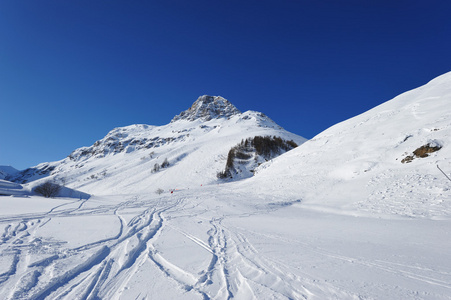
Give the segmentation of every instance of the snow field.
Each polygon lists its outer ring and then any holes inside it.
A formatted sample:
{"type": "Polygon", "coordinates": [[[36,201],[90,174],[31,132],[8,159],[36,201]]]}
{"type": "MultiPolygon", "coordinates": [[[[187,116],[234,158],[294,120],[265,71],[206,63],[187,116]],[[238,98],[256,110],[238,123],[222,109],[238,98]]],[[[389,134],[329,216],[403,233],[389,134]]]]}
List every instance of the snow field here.
{"type": "MultiPolygon", "coordinates": [[[[73,201],[56,200],[70,205],[55,204],[54,209],[42,209],[38,205],[25,218],[2,214],[0,219],[4,232],[0,246],[1,254],[0,293],[7,299],[95,299],[164,298],[179,297],[183,299],[321,299],[328,298],[351,299],[365,298],[408,299],[448,299],[451,292],[451,269],[449,220],[435,220],[397,216],[380,218],[348,215],[311,208],[298,201],[287,202],[240,189],[238,182],[222,186],[212,185],[173,193],[107,197],[93,197],[80,205],[73,201]]],[[[47,199],[36,197],[21,199],[36,203],[47,199]]]]}

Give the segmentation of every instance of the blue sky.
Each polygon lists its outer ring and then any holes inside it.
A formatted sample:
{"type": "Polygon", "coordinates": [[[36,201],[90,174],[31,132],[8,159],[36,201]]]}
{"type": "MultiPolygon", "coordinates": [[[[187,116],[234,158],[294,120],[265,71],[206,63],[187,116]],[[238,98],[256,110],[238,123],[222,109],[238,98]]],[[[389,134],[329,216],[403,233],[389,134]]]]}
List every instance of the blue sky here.
{"type": "Polygon", "coordinates": [[[80,0],[74,1],[24,0],[20,1],[0,1],[0,165],[10,165],[22,169],[44,162],[62,159],[78,147],[91,145],[113,128],[138,123],[161,125],[169,123],[173,116],[186,109],[201,95],[222,95],[242,111],[251,110],[262,111],[287,130],[308,138],[341,121],[348,119],[451,70],[451,1],[311,1],[234,1],[195,0],[187,1],[114,1],[80,0]]]}

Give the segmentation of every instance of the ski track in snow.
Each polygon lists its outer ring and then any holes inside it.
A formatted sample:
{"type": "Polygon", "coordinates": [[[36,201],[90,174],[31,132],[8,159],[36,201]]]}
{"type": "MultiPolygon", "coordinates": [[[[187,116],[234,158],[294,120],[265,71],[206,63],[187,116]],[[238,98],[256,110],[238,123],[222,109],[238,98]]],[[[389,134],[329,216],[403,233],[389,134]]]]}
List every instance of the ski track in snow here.
{"type": "MultiPolygon", "coordinates": [[[[151,223],[156,212],[149,209],[137,216],[134,221],[127,225],[127,230],[124,234],[124,222],[118,214],[118,210],[131,202],[120,204],[116,207],[98,207],[91,209],[82,209],[83,204],[88,200],[84,200],[74,208],[64,209],[63,207],[72,203],[68,203],[57,206],[46,213],[40,214],[30,214],[8,218],[0,218],[0,223],[9,223],[5,228],[1,238],[1,250],[2,256],[12,256],[11,264],[8,270],[0,274],[1,294],[6,295],[8,299],[41,299],[52,294],[52,298],[69,295],[74,288],[80,285],[91,287],[92,291],[96,292],[96,282],[106,279],[105,274],[114,260],[111,256],[113,250],[118,248],[132,237],[143,235],[142,231],[148,230],[145,239],[150,239],[161,226],[161,221],[153,228],[151,223]],[[116,236],[72,249],[64,249],[64,242],[46,241],[35,235],[37,230],[53,218],[64,218],[74,216],[98,214],[112,213],[117,216],[121,224],[120,230],[116,236]],[[38,252],[47,252],[56,252],[37,262],[29,264],[29,255],[38,252]],[[69,271],[65,271],[57,266],[61,264],[69,263],[69,271]],[[84,261],[80,264],[72,264],[77,261],[84,261]],[[90,255],[85,255],[90,249],[90,255]],[[93,271],[94,275],[88,275],[93,271]],[[53,247],[58,248],[50,251],[53,247]]],[[[132,265],[142,250],[144,242],[140,241],[136,247],[130,251],[129,258],[118,273],[132,265]]],[[[159,215],[170,206],[156,209],[159,215]]],[[[92,293],[85,293],[85,299],[93,297],[92,293]]]]}

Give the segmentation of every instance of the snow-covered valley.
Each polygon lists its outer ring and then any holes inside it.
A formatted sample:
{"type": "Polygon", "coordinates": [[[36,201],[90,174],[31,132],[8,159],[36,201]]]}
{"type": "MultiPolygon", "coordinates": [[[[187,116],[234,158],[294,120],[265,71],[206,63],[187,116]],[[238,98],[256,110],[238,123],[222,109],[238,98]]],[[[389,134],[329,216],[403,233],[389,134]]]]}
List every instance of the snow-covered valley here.
{"type": "Polygon", "coordinates": [[[114,130],[93,146],[78,149],[62,161],[42,164],[25,172],[4,177],[17,183],[0,182],[0,191],[23,190],[27,192],[0,197],[0,296],[5,299],[379,299],[451,299],[451,183],[445,175],[451,173],[451,72],[419,88],[401,95],[369,111],[330,128],[309,141],[285,131],[264,115],[254,112],[241,113],[228,104],[202,110],[196,103],[165,126],[134,125],[114,130]],[[245,138],[258,135],[276,135],[301,145],[260,165],[253,172],[254,176],[238,180],[220,180],[215,175],[225,167],[228,150],[245,138]],[[50,178],[63,181],[68,190],[66,197],[44,198],[32,194],[33,187],[50,178]],[[153,172],[153,166],[169,159],[170,167],[153,172]],[[431,152],[420,155],[416,150],[428,145],[431,152]]]}

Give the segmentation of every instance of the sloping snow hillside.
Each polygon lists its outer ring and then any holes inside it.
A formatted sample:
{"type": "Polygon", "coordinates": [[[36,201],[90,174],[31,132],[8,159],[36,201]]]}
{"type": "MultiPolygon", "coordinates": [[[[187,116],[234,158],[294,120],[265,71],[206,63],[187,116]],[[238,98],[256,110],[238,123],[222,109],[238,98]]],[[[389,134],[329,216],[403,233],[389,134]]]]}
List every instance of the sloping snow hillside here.
{"type": "Polygon", "coordinates": [[[95,195],[89,198],[0,197],[0,299],[11,299],[451,299],[451,182],[438,170],[437,165],[449,175],[451,168],[449,145],[451,141],[451,72],[435,79],[421,88],[408,92],[361,115],[336,125],[294,149],[261,165],[253,177],[238,181],[219,181],[215,173],[224,168],[228,150],[245,138],[257,135],[276,135],[302,143],[302,138],[286,132],[262,114],[254,112],[240,113],[220,97],[202,97],[166,126],[134,125],[114,130],[93,145],[75,150],[69,157],[59,162],[45,163],[21,173],[16,179],[29,181],[26,186],[51,178],[95,195]],[[154,171],[155,164],[161,165],[167,157],[170,166],[154,171]]]}
{"type": "Polygon", "coordinates": [[[439,218],[451,216],[451,183],[441,172],[437,166],[449,176],[451,172],[451,73],[447,73],[418,88],[403,94],[360,115],[331,127],[297,148],[260,167],[257,174],[251,181],[263,192],[301,198],[305,205],[315,206],[325,209],[365,212],[418,217],[439,218]],[[438,151],[431,153],[426,157],[416,157],[412,152],[426,145],[435,146],[438,151]],[[413,157],[411,162],[401,162],[407,157],[413,157]]]}

